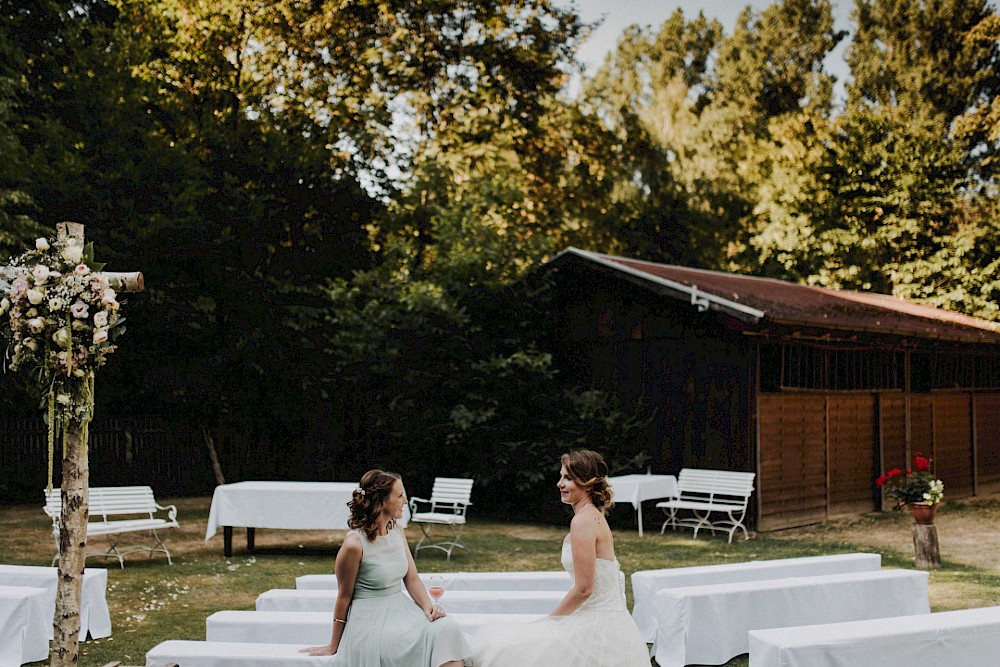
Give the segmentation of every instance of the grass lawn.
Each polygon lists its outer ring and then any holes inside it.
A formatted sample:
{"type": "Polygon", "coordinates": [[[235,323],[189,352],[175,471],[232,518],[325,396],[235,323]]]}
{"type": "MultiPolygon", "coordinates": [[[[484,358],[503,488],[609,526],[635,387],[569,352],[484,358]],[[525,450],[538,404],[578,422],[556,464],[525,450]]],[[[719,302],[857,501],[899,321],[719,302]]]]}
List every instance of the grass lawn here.
{"type": "MultiPolygon", "coordinates": [[[[145,665],[145,652],[166,639],[205,639],[205,618],[222,609],[253,609],[257,594],[272,588],[294,588],[297,575],[331,572],[342,532],[257,530],[257,554],[246,555],[243,533],[234,530],[234,557],[224,559],[221,533],[206,544],[204,540],[210,497],[165,499],[177,505],[181,530],[169,532],[166,541],[175,562],[171,567],[161,555],[151,559],[138,553],[127,558],[124,570],[109,560],[108,598],[114,631],[111,638],[81,643],[80,666],[97,667],[117,660],[126,665],[145,665]]],[[[884,567],[913,567],[910,518],[902,513],[874,514],[833,520],[811,526],[762,534],[748,541],[727,544],[724,537],[705,535],[693,540],[690,531],[668,532],[661,537],[652,524],[655,511],[647,511],[648,531],[639,539],[629,505],[612,510],[617,554],[626,575],[639,570],[858,551],[881,552],[884,567]]],[[[1000,567],[995,562],[1000,543],[995,527],[1000,519],[1000,500],[993,496],[970,501],[945,503],[937,518],[943,565],[930,576],[931,609],[938,611],[1000,604],[1000,567]]],[[[499,571],[560,569],[559,550],[569,519],[564,526],[544,526],[472,520],[465,533],[468,550],[457,550],[449,563],[440,552],[422,553],[416,563],[421,571],[499,571]]],[[[54,551],[49,522],[39,505],[0,507],[0,563],[48,566],[54,551]]],[[[727,662],[728,667],[746,666],[746,655],[727,662]]],[[[412,546],[418,536],[415,527],[408,534],[412,546]]],[[[88,566],[102,566],[101,560],[91,558],[88,566]]]]}

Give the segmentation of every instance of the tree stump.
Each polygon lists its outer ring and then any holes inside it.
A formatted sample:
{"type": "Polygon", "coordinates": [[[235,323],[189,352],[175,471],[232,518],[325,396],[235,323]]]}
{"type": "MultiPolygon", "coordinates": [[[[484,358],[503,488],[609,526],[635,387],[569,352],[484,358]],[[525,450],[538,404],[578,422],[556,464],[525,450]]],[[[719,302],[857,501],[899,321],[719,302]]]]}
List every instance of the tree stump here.
{"type": "Polygon", "coordinates": [[[914,523],[912,527],[912,532],[915,554],[915,567],[922,569],[936,569],[940,567],[940,558],[939,547],[936,525],[922,525],[914,523]]]}

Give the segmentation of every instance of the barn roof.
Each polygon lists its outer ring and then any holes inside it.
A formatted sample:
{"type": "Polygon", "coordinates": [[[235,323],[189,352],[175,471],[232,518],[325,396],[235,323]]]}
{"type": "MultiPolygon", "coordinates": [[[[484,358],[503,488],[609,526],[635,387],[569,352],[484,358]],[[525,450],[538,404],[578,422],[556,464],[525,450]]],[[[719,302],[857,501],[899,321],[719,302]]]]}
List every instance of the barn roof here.
{"type": "Polygon", "coordinates": [[[570,247],[548,262],[547,266],[556,267],[575,260],[587,263],[600,270],[610,272],[662,294],[689,302],[700,311],[711,310],[725,313],[746,323],[765,326],[769,323],[781,325],[975,343],[1000,344],[1000,327],[988,321],[947,310],[916,304],[896,297],[874,293],[813,287],[779,280],[663,264],[585,251],[570,247]]]}

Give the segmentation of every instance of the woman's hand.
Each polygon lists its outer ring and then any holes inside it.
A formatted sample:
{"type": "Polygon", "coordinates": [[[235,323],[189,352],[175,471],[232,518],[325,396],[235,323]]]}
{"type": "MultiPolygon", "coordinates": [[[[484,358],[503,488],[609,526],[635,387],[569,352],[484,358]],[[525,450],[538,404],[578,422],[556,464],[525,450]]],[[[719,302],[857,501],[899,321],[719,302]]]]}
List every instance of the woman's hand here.
{"type": "Polygon", "coordinates": [[[320,646],[304,648],[299,650],[300,653],[305,653],[311,656],[326,656],[335,655],[338,650],[331,645],[323,645],[325,646],[320,646]]]}
{"type": "Polygon", "coordinates": [[[436,604],[432,604],[429,609],[425,610],[425,614],[430,621],[434,621],[447,615],[444,609],[440,605],[436,604]]]}

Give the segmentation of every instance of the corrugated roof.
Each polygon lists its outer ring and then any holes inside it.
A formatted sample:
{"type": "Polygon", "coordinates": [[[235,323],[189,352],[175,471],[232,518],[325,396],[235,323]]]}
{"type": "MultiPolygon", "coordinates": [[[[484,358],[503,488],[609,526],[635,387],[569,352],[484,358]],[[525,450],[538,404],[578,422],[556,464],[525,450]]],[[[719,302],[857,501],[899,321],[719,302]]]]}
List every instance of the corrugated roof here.
{"type": "Polygon", "coordinates": [[[623,274],[658,291],[692,303],[701,310],[718,310],[749,323],[765,324],[769,322],[783,325],[979,343],[1000,344],[1000,327],[988,321],[951,311],[917,304],[888,295],[813,287],[785,281],[643,261],[568,248],[550,261],[553,266],[572,256],[623,274]]]}

